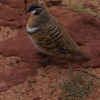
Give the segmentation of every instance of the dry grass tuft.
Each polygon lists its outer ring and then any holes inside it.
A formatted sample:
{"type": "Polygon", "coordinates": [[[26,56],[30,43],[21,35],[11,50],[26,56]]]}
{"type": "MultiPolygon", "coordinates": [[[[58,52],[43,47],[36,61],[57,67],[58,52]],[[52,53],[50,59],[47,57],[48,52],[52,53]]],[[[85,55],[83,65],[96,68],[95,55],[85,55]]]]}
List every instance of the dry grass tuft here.
{"type": "Polygon", "coordinates": [[[100,78],[94,75],[89,72],[84,70],[85,69],[73,70],[70,66],[69,68],[69,79],[68,81],[63,83],[62,86],[62,92],[64,100],[87,100],[87,99],[91,93],[96,92],[97,88],[100,88],[100,78]]]}
{"type": "Polygon", "coordinates": [[[85,3],[84,0],[65,0],[63,1],[67,4],[67,8],[73,11],[83,13],[89,14],[95,17],[100,18],[100,15],[99,15],[93,11],[89,8],[85,7],[85,3]]]}

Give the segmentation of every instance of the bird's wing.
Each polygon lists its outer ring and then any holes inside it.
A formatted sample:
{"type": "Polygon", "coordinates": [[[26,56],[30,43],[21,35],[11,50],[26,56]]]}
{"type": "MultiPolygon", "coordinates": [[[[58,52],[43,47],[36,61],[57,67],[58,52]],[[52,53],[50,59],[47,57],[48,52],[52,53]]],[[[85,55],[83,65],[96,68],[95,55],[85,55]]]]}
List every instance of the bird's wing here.
{"type": "Polygon", "coordinates": [[[50,51],[51,49],[51,52],[60,53],[65,54],[70,52],[71,51],[69,46],[66,42],[63,34],[62,31],[63,27],[62,29],[63,26],[56,20],[57,21],[53,21],[52,24],[48,25],[47,27],[42,29],[41,31],[41,35],[40,33],[38,40],[38,44],[45,49],[48,49],[50,51]]]}

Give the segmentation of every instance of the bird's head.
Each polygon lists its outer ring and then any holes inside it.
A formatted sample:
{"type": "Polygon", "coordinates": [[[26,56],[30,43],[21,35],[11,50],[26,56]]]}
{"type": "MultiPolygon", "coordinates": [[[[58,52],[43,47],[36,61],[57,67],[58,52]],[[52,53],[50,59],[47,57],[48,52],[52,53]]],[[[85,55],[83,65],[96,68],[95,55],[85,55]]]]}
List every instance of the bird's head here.
{"type": "Polygon", "coordinates": [[[38,15],[44,12],[48,12],[48,11],[47,7],[43,1],[44,0],[34,0],[34,2],[30,4],[28,9],[27,9],[25,13],[31,12],[33,15],[38,15]]]}

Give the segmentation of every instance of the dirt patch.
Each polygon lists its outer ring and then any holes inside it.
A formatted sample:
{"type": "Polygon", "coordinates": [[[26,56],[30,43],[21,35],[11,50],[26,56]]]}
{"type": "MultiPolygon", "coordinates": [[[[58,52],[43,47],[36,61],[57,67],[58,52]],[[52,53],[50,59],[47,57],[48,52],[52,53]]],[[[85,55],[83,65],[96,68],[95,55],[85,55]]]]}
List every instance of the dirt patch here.
{"type": "Polygon", "coordinates": [[[60,84],[61,86],[62,82],[67,80],[68,78],[67,79],[68,75],[68,70],[65,70],[60,68],[49,66],[48,67],[44,69],[45,68],[40,68],[38,71],[37,75],[35,77],[31,77],[29,76],[26,82],[22,84],[15,86],[9,89],[5,92],[0,93],[0,99],[3,100],[11,100],[9,99],[16,100],[58,100],[59,96],[60,98],[61,93],[60,84]]]}
{"type": "MultiPolygon", "coordinates": [[[[38,69],[38,72],[36,76],[35,77],[31,77],[29,76],[25,83],[15,86],[12,87],[5,92],[1,92],[0,95],[0,99],[3,100],[59,100],[59,99],[61,96],[61,84],[65,81],[67,81],[68,77],[68,70],[66,69],[59,68],[57,67],[49,66],[45,68],[42,68],[38,69]]],[[[92,93],[88,100],[98,100],[100,99],[100,95],[99,97],[100,90],[99,90],[93,94],[92,93]],[[92,98],[96,97],[97,95],[97,98],[93,99],[92,98]]],[[[91,70],[95,73],[96,70],[91,70]]],[[[98,69],[98,73],[100,70],[100,69],[98,69]]],[[[100,76],[100,73],[99,74],[100,76]]]]}
{"type": "Polygon", "coordinates": [[[1,55],[0,56],[0,70],[7,70],[11,69],[21,63],[21,59],[18,57],[17,56],[5,57],[1,55]]]}
{"type": "Polygon", "coordinates": [[[19,31],[17,28],[16,30],[9,28],[11,27],[0,27],[0,41],[4,41],[9,39],[13,37],[16,37],[18,35],[19,31]]]}

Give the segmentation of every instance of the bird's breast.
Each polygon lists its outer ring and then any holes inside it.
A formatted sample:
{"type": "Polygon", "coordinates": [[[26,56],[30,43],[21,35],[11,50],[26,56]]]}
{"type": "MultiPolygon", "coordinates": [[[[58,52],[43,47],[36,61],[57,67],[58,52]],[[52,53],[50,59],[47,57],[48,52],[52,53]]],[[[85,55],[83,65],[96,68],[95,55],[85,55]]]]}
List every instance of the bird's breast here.
{"type": "Polygon", "coordinates": [[[39,49],[37,50],[41,51],[36,42],[30,35],[29,37],[36,49],[39,49]]]}

